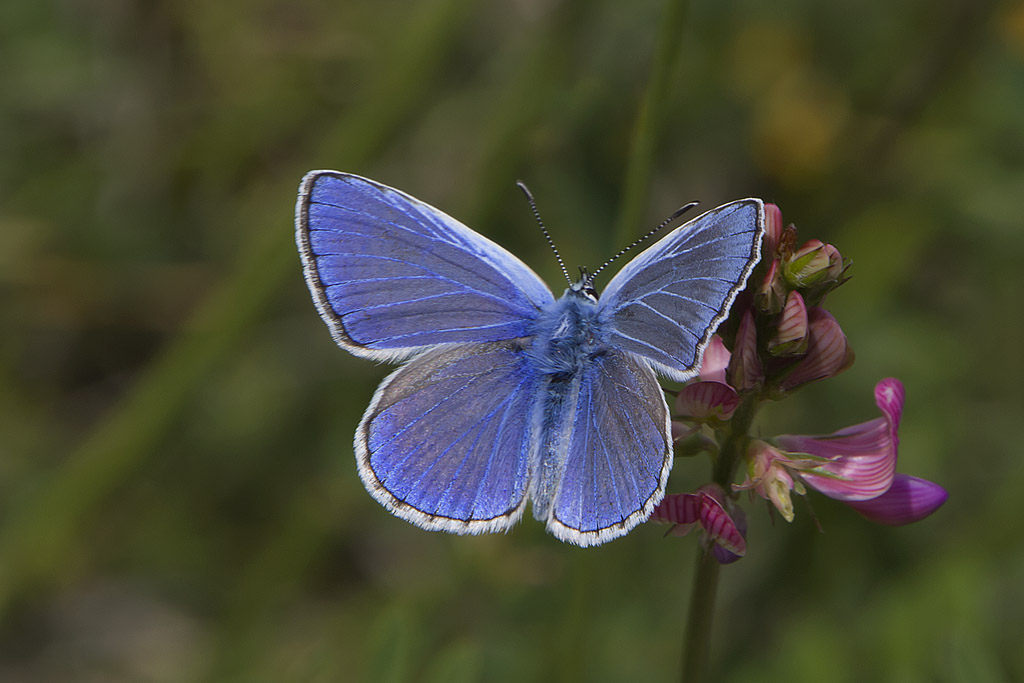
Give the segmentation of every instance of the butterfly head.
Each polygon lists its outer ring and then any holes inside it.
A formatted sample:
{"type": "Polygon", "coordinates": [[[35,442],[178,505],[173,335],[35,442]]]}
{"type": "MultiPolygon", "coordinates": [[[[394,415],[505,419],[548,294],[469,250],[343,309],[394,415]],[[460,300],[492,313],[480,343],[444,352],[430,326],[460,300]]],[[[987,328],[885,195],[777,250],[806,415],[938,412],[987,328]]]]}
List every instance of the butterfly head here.
{"type": "Polygon", "coordinates": [[[593,283],[593,276],[590,274],[585,266],[580,266],[580,280],[570,284],[570,291],[576,294],[590,299],[596,303],[598,295],[593,283]]]}

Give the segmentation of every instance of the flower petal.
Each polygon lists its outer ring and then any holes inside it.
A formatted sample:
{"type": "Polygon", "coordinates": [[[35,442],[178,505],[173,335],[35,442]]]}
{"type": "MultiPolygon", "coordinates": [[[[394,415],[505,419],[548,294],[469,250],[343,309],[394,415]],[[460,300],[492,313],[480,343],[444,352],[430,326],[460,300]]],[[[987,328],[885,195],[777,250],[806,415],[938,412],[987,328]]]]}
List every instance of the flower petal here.
{"type": "Polygon", "coordinates": [[[764,379],[764,373],[757,349],[756,326],[754,322],[752,311],[748,308],[742,316],[736,336],[735,347],[727,371],[727,377],[731,386],[741,392],[749,391],[757,386],[764,379]]]}
{"type": "Polygon", "coordinates": [[[667,494],[655,508],[651,515],[650,521],[686,525],[693,524],[699,521],[699,512],[702,494],[698,493],[688,494],[667,494]]]}
{"type": "Polygon", "coordinates": [[[849,348],[846,337],[838,323],[833,316],[822,308],[812,307],[808,313],[808,338],[806,354],[780,382],[780,390],[787,391],[809,382],[833,376],[848,367],[852,359],[852,353],[849,348]]]}
{"type": "Polygon", "coordinates": [[[775,335],[768,343],[767,348],[770,355],[782,357],[803,355],[808,347],[808,313],[803,298],[799,292],[793,291],[787,297],[785,306],[781,315],[775,335]]]}
{"type": "MultiPolygon", "coordinates": [[[[743,531],[727,512],[715,494],[722,490],[716,485],[710,484],[691,494],[667,494],[651,514],[650,521],[673,524],[678,525],[671,531],[673,535],[686,535],[698,522],[705,532],[706,542],[719,545],[734,556],[744,556],[746,549],[743,531]]],[[[745,519],[741,519],[741,525],[745,528],[745,519]]],[[[739,558],[725,558],[730,562],[739,558]]],[[[737,509],[737,514],[742,515],[742,511],[737,509]]]]}
{"type": "Polygon", "coordinates": [[[678,421],[671,421],[671,432],[673,443],[689,437],[695,433],[700,429],[700,426],[694,426],[678,421]]]}
{"type": "Polygon", "coordinates": [[[711,552],[716,561],[721,565],[730,564],[735,562],[742,558],[744,554],[737,554],[728,550],[721,545],[716,543],[711,548],[711,552]]]}
{"type": "Polygon", "coordinates": [[[871,521],[892,526],[899,526],[919,521],[930,515],[945,503],[948,497],[948,492],[938,484],[919,478],[897,473],[890,488],[881,496],[865,501],[847,502],[851,507],[863,516],[871,521]]]}
{"type": "Polygon", "coordinates": [[[779,260],[773,260],[769,265],[761,284],[754,293],[754,304],[761,313],[772,316],[782,311],[787,295],[787,288],[780,275],[779,260]]]}
{"type": "Polygon", "coordinates": [[[706,492],[702,491],[699,512],[699,520],[707,535],[709,541],[713,542],[735,555],[743,556],[746,550],[745,539],[736,524],[719,501],[706,492]]]}
{"type": "Polygon", "coordinates": [[[766,261],[775,259],[776,251],[780,241],[783,228],[782,216],[781,211],[778,206],[772,203],[764,203],[765,223],[765,231],[763,241],[762,253],[763,257],[766,261]]]}
{"type": "Polygon", "coordinates": [[[900,380],[893,378],[887,378],[877,382],[874,393],[876,404],[883,413],[889,420],[892,426],[893,438],[898,443],[896,432],[900,422],[905,400],[905,390],[900,380]]]}
{"type": "Polygon", "coordinates": [[[727,420],[732,416],[740,402],[739,396],[731,387],[723,383],[712,381],[698,381],[686,385],[679,392],[675,401],[676,414],[693,419],[700,420],[716,419],[727,420]]]}
{"type": "MultiPolygon", "coordinates": [[[[744,553],[739,554],[734,553],[717,543],[712,545],[711,550],[713,556],[719,564],[730,564],[742,558],[745,553],[745,539],[744,541],[744,553]]],[[[745,538],[747,527],[746,515],[741,507],[732,503],[731,499],[727,499],[727,508],[730,515],[733,519],[741,537],[745,538]]]]}
{"type": "Polygon", "coordinates": [[[704,352],[700,374],[700,380],[714,381],[726,384],[726,369],[729,363],[731,354],[720,337],[716,333],[711,339],[704,352]]]}
{"type": "Polygon", "coordinates": [[[829,265],[826,279],[832,281],[837,281],[842,276],[844,269],[844,264],[842,256],[838,249],[833,244],[825,244],[823,249],[829,258],[829,265]]]}
{"type": "MultiPolygon", "coordinates": [[[[785,278],[792,286],[805,288],[819,283],[829,275],[831,256],[824,243],[819,240],[810,240],[788,257],[783,265],[783,274],[785,278]]],[[[838,254],[833,246],[833,251],[838,254]]]]}
{"type": "Polygon", "coordinates": [[[865,500],[879,496],[888,489],[894,476],[897,452],[888,421],[883,417],[841,430],[830,436],[816,437],[783,435],[775,440],[786,451],[810,453],[815,456],[829,458],[830,461],[817,467],[816,472],[808,471],[800,473],[806,483],[828,496],[840,500],[865,500]]]}
{"type": "Polygon", "coordinates": [[[807,453],[830,460],[811,471],[800,473],[806,483],[828,496],[842,501],[860,501],[878,497],[887,491],[893,482],[898,452],[898,440],[897,431],[905,396],[903,385],[893,377],[878,382],[875,389],[876,404],[883,413],[883,417],[845,428],[826,436],[805,436],[783,435],[775,440],[786,451],[807,453]]]}

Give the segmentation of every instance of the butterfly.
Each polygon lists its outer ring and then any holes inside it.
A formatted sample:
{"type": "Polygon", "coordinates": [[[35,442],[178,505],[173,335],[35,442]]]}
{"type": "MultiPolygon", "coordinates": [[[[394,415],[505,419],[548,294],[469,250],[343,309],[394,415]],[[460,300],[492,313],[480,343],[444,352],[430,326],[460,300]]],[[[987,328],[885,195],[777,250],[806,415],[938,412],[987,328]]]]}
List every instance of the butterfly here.
{"type": "Polygon", "coordinates": [[[542,280],[513,254],[437,209],[398,190],[360,176],[334,171],[311,171],[301,181],[296,210],[296,239],[307,283],[317,309],[339,346],[360,358],[404,363],[381,382],[359,423],[354,441],[358,472],[368,492],[391,513],[424,529],[463,534],[506,531],[519,521],[529,501],[533,516],[560,540],[587,548],[620,537],[648,518],[663,497],[673,460],[669,407],[655,374],[682,382],[698,374],[704,350],[759,259],[765,218],[761,199],[744,199],[716,208],[676,228],[623,266],[599,296],[587,271],[557,299],[542,280]]]}

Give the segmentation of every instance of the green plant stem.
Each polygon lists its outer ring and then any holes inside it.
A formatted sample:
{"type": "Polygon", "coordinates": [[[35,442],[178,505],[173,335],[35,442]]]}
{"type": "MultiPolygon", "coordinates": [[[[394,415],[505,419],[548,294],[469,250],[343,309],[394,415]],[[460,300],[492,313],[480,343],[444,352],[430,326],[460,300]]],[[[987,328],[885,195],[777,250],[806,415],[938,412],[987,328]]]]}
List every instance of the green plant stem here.
{"type": "Polygon", "coordinates": [[[715,463],[712,480],[728,491],[734,477],[736,468],[741,461],[742,457],[746,450],[749,439],[749,432],[760,403],[760,397],[756,395],[750,395],[740,405],[729,422],[729,430],[715,463]]]}
{"type": "MultiPolygon", "coordinates": [[[[706,680],[711,631],[720,567],[709,548],[701,546],[698,551],[683,647],[681,680],[690,683],[697,683],[706,680]]],[[[728,491],[749,441],[749,434],[760,400],[758,396],[753,395],[746,398],[733,415],[723,444],[714,466],[712,481],[728,491]]]]}
{"type": "Polygon", "coordinates": [[[700,546],[698,552],[684,642],[681,680],[691,683],[704,680],[706,676],[708,655],[710,648],[711,625],[717,589],[720,566],[710,551],[700,546]]]}

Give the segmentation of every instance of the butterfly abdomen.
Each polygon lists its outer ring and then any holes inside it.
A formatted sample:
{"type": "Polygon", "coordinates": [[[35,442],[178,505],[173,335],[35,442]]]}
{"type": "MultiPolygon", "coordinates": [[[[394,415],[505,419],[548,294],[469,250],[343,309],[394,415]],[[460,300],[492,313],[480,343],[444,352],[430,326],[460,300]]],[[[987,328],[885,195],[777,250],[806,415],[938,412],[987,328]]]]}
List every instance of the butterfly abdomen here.
{"type": "Polygon", "coordinates": [[[543,521],[548,517],[551,503],[561,476],[580,388],[580,381],[587,364],[606,351],[606,334],[599,318],[596,302],[582,293],[569,289],[562,297],[543,308],[535,323],[533,340],[528,351],[533,364],[540,371],[543,391],[539,392],[535,421],[539,434],[539,448],[534,465],[534,485],[531,491],[534,517],[543,521]]]}

